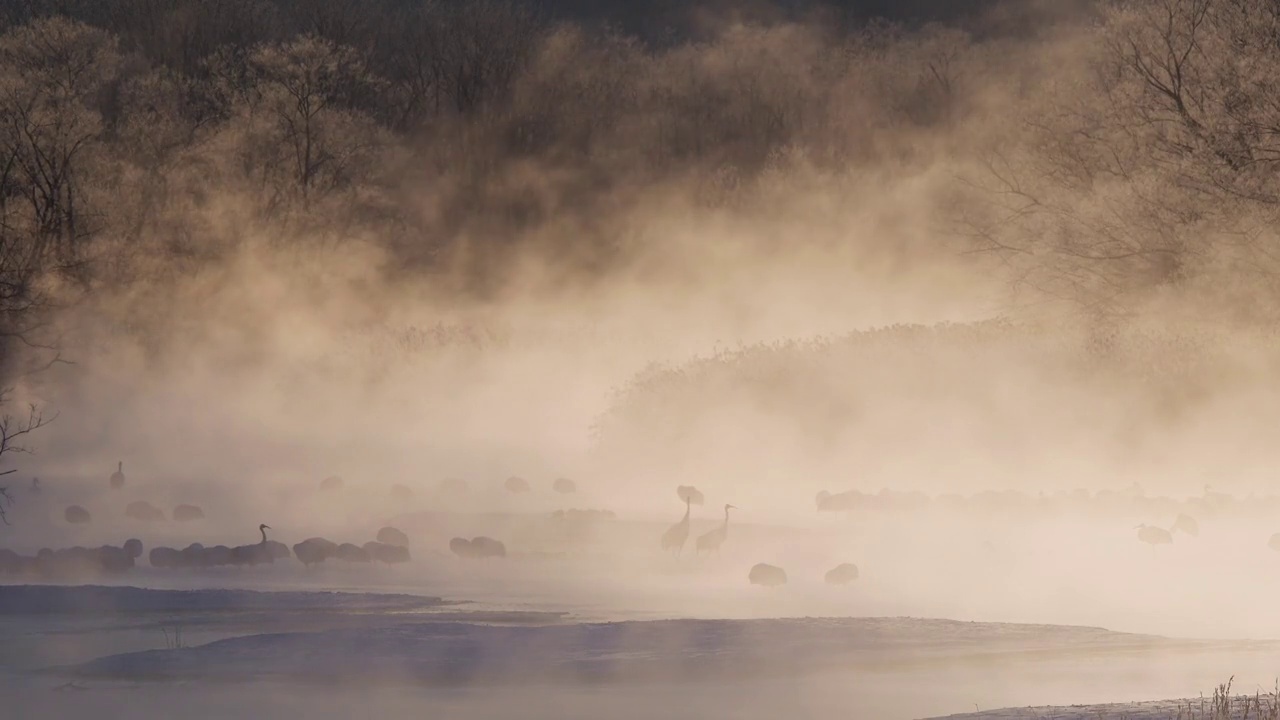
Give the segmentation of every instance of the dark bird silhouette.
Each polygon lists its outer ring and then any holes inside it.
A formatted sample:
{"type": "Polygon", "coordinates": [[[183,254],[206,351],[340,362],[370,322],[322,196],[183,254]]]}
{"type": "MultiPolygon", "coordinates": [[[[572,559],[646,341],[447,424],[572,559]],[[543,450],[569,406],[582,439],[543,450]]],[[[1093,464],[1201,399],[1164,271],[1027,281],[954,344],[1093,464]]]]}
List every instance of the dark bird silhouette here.
{"type": "Polygon", "coordinates": [[[751,568],[748,577],[749,582],[754,585],[759,585],[767,587],[777,587],[786,584],[787,580],[787,576],[784,570],[778,567],[764,563],[758,563],[751,568]]]}
{"type": "Polygon", "coordinates": [[[139,539],[131,538],[124,543],[123,548],[128,555],[135,560],[140,558],[144,549],[142,542],[139,539]]]}
{"type": "Polygon", "coordinates": [[[479,557],[484,558],[489,558],[506,557],[506,551],[505,546],[502,542],[492,538],[484,536],[472,537],[471,544],[478,552],[479,557]]]}
{"type": "Polygon", "coordinates": [[[160,546],[152,549],[149,554],[149,561],[152,567],[169,569],[170,568],[178,568],[181,564],[182,556],[180,551],[175,548],[160,546]]]}
{"type": "Polygon", "coordinates": [[[507,479],[504,484],[505,489],[512,493],[527,493],[531,490],[529,483],[524,479],[516,476],[512,476],[507,479]]]}
{"type": "Polygon", "coordinates": [[[719,553],[719,548],[727,538],[727,532],[729,521],[729,509],[736,509],[735,506],[727,504],[724,507],[725,517],[722,525],[698,537],[696,544],[696,553],[700,554],[704,551],[719,553]]]}
{"type": "Polygon", "coordinates": [[[819,492],[816,497],[817,512],[848,512],[854,510],[859,494],[855,491],[848,491],[836,494],[830,493],[824,490],[819,492]]]}
{"type": "Polygon", "coordinates": [[[680,521],[665,531],[661,539],[661,546],[664,551],[672,551],[677,558],[690,534],[691,497],[685,496],[686,512],[680,521]]]}
{"type": "Polygon", "coordinates": [[[409,545],[409,538],[405,533],[393,527],[388,526],[380,529],[376,536],[376,540],[381,543],[407,548],[409,545]]]}
{"type": "Polygon", "coordinates": [[[362,547],[349,543],[342,543],[338,547],[335,553],[335,558],[347,562],[368,563],[372,561],[371,555],[362,547]]]}
{"type": "Polygon", "coordinates": [[[204,519],[205,515],[202,509],[198,506],[187,504],[179,504],[174,508],[172,516],[174,521],[183,522],[187,522],[204,519]]]}
{"type": "Polygon", "coordinates": [[[64,512],[64,517],[67,523],[74,524],[89,524],[91,521],[91,515],[86,509],[78,505],[73,505],[66,508],[64,512]]]}
{"type": "Polygon", "coordinates": [[[849,563],[842,563],[826,573],[824,579],[827,584],[834,585],[845,585],[851,583],[859,577],[859,571],[856,565],[849,563]]]}
{"type": "Polygon", "coordinates": [[[501,542],[494,539],[482,536],[478,536],[469,540],[458,537],[453,538],[449,544],[451,552],[463,559],[479,559],[501,557],[506,557],[505,546],[501,542]]]}
{"type": "Polygon", "coordinates": [[[556,479],[553,483],[553,490],[558,493],[565,494],[570,494],[576,492],[576,483],[568,478],[561,477],[556,479]]]}
{"type": "Polygon", "coordinates": [[[677,495],[680,500],[690,504],[703,505],[705,501],[703,494],[693,486],[684,486],[682,485],[677,487],[677,495]]]}
{"type": "Polygon", "coordinates": [[[259,543],[251,545],[236,546],[231,549],[232,563],[238,566],[266,564],[274,562],[274,556],[268,543],[266,532],[271,527],[261,523],[259,529],[262,536],[259,543]]]}
{"type": "Polygon", "coordinates": [[[209,564],[209,557],[204,546],[200,543],[192,543],[180,551],[179,566],[187,568],[207,567],[209,564]]]}
{"type": "Polygon", "coordinates": [[[125,512],[126,517],[145,522],[155,522],[165,520],[164,512],[147,501],[143,500],[129,503],[126,507],[125,512]]]}
{"type": "Polygon", "coordinates": [[[338,547],[336,543],[322,537],[313,537],[293,545],[293,551],[298,560],[308,567],[319,564],[336,555],[338,547]]]}
{"type": "Polygon", "coordinates": [[[1137,527],[1139,540],[1150,545],[1154,549],[1156,545],[1165,544],[1171,544],[1174,540],[1171,532],[1162,528],[1141,524],[1137,527]]]}
{"type": "Polygon", "coordinates": [[[122,470],[123,461],[119,461],[117,470],[109,477],[109,484],[112,489],[122,489],[125,483],[125,476],[122,470]]]}
{"type": "Polygon", "coordinates": [[[1179,514],[1171,528],[1171,533],[1178,532],[1182,532],[1192,537],[1198,537],[1199,533],[1199,524],[1195,518],[1186,514],[1179,514]]]}
{"type": "Polygon", "coordinates": [[[375,561],[387,564],[396,564],[409,562],[411,558],[408,547],[404,546],[375,541],[371,541],[364,544],[362,549],[375,561]]]}

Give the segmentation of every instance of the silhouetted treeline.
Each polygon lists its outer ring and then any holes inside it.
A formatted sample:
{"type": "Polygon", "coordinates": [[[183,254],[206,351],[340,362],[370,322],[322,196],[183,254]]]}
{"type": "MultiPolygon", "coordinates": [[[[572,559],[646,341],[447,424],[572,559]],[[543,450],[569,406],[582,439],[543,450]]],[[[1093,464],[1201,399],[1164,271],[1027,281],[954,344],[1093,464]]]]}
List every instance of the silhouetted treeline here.
{"type": "Polygon", "coordinates": [[[1,40],[0,212],[14,263],[8,308],[43,304],[55,276],[60,287],[115,287],[197,271],[255,233],[278,239],[371,238],[394,255],[396,270],[445,267],[471,291],[491,286],[514,246],[550,245],[567,271],[608,266],[628,232],[614,222],[648,188],[712,172],[750,178],[785,152],[801,151],[817,166],[842,167],[910,153],[887,138],[945,126],[964,114],[983,75],[963,70],[968,35],[939,25],[913,31],[882,23],[847,32],[807,24],[735,25],[707,40],[655,48],[624,32],[559,20],[546,8],[504,0],[444,1],[270,0],[136,0],[8,4],[10,23],[1,40]]]}
{"type": "MultiPolygon", "coordinates": [[[[952,24],[898,24],[860,19],[890,5],[698,4],[684,7],[673,36],[614,28],[609,10],[505,0],[61,0],[4,3],[6,28],[0,38],[0,316],[5,337],[27,337],[44,326],[46,306],[105,293],[128,300],[129,328],[157,327],[176,304],[165,292],[175,279],[211,274],[248,241],[312,248],[367,242],[386,254],[388,273],[424,274],[459,292],[487,293],[502,286],[512,265],[531,256],[551,259],[554,280],[605,277],[646,243],[642,220],[665,206],[655,198],[678,196],[686,207],[749,207],[757,181],[788,187],[795,167],[870,193],[945,161],[970,170],[964,197],[950,207],[934,196],[918,206],[966,233],[1020,279],[1095,309],[1195,277],[1221,246],[1205,242],[1227,217],[1253,217],[1273,205],[1271,85],[1265,0],[1150,0],[1104,7],[1090,23],[1054,24],[1062,5],[1026,2],[956,4],[939,18],[967,17],[952,24]],[[989,32],[1002,17],[1044,20],[1030,35],[989,32]],[[1248,58],[1251,74],[1231,63],[1248,58]]],[[[928,19],[934,4],[895,5],[909,19],[928,19]]]]}
{"type": "MultiPolygon", "coordinates": [[[[277,40],[314,31],[338,43],[357,45],[378,40],[380,32],[403,20],[422,0],[101,0],[5,0],[0,3],[0,17],[9,27],[52,15],[68,16],[110,31],[145,52],[163,51],[169,56],[148,55],[152,60],[188,62],[211,45],[277,40]]],[[[1094,0],[806,0],[695,0],[680,2],[672,0],[517,0],[516,5],[545,22],[572,22],[596,28],[609,27],[653,44],[705,39],[732,23],[771,24],[819,19],[847,30],[876,19],[915,27],[935,21],[980,32],[1026,32],[1050,18],[1077,15],[1092,5],[1094,0]]],[[[464,6],[464,0],[437,0],[438,5],[464,6]]]]}

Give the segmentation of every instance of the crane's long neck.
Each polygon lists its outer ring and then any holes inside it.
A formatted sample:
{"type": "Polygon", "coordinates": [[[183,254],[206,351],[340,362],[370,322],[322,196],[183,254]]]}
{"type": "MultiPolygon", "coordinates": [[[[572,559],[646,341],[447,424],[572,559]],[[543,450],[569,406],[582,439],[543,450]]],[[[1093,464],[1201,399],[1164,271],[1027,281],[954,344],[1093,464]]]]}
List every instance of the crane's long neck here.
{"type": "Polygon", "coordinates": [[[118,461],[118,472],[122,472],[122,461],[118,461]]]}
{"type": "Polygon", "coordinates": [[[729,508],[725,507],[725,516],[722,528],[723,535],[727,535],[727,530],[729,523],[729,508]]]}
{"type": "Polygon", "coordinates": [[[690,520],[691,506],[691,499],[686,497],[686,512],[684,515],[682,522],[686,523],[690,520]]]}
{"type": "Polygon", "coordinates": [[[261,544],[266,544],[267,542],[266,530],[264,527],[260,527],[260,531],[262,536],[261,544]]]}

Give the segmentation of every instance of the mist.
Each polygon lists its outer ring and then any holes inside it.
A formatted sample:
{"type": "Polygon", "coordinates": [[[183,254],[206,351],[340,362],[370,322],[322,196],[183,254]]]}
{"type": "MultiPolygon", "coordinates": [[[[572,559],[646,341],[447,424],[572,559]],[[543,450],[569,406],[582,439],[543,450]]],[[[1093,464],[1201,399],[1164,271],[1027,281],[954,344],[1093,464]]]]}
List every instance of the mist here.
{"type": "MultiPolygon", "coordinates": [[[[166,589],[383,592],[442,597],[486,612],[568,614],[574,622],[908,618],[1100,628],[1188,641],[1270,641],[1280,630],[1270,612],[1280,500],[1272,485],[1280,345],[1274,332],[1276,191],[1270,134],[1275,63],[1265,3],[1164,0],[1123,3],[834,4],[701,3],[685,8],[581,8],[572,3],[221,0],[217,2],[8,3],[0,14],[0,434],[4,511],[0,545],[19,555],[140,540],[145,547],[295,545],[315,536],[360,546],[391,525],[412,538],[410,563],[165,569],[141,556],[124,577],[41,579],[166,589]],[[482,535],[503,542],[502,560],[467,562],[449,542],[482,535]],[[759,562],[786,570],[782,587],[753,588],[747,574],[759,562]],[[659,540],[687,509],[689,543],[674,555],[659,540]],[[823,577],[842,562],[857,565],[857,580],[839,588],[823,577]],[[142,523],[125,508],[145,500],[166,520],[142,523]],[[1171,530],[1169,543],[1139,542],[1136,525],[1171,530]],[[178,504],[199,505],[203,519],[177,523],[178,504]],[[695,539],[718,528],[727,532],[705,555],[695,539]],[[685,504],[676,487],[695,486],[706,500],[685,504]],[[93,521],[71,522],[69,505],[85,507],[93,521]]],[[[117,665],[105,648],[67,654],[51,643],[45,663],[117,665]]],[[[1056,687],[1044,703],[1123,700],[1121,682],[1092,698],[1056,687]]],[[[207,644],[267,632],[274,621],[206,631],[207,644]]],[[[1207,663],[1181,671],[1173,650],[1157,649],[1171,676],[1203,684],[1207,663]]],[[[687,653],[677,624],[634,637],[687,653]]],[[[974,704],[943,693],[910,712],[962,712],[974,704]]],[[[1264,674],[1265,660],[1214,644],[1242,673],[1264,674]]],[[[875,639],[867,667],[911,665],[875,639]]],[[[1206,689],[1151,681],[1130,700],[1206,689]]],[[[907,713],[879,695],[866,706],[879,717],[907,713]]],[[[954,687],[975,682],[960,656],[954,687]]],[[[1032,688],[997,701],[1034,703],[1032,688]]],[[[368,651],[401,660],[394,642],[368,651]]]]}

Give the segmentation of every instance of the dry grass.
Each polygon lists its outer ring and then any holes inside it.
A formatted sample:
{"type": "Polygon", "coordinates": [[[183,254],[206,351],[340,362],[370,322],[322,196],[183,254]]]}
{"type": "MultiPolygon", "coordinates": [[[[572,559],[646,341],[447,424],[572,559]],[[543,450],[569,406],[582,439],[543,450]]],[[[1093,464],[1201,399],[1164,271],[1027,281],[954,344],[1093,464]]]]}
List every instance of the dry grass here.
{"type": "Polygon", "coordinates": [[[1277,720],[1280,716],[1280,680],[1271,693],[1264,694],[1257,690],[1253,696],[1243,695],[1232,695],[1231,690],[1234,679],[1233,675],[1226,683],[1221,684],[1214,690],[1211,698],[1201,697],[1198,706],[1189,701],[1184,710],[1180,710],[1177,716],[1177,720],[1277,720]]]}

